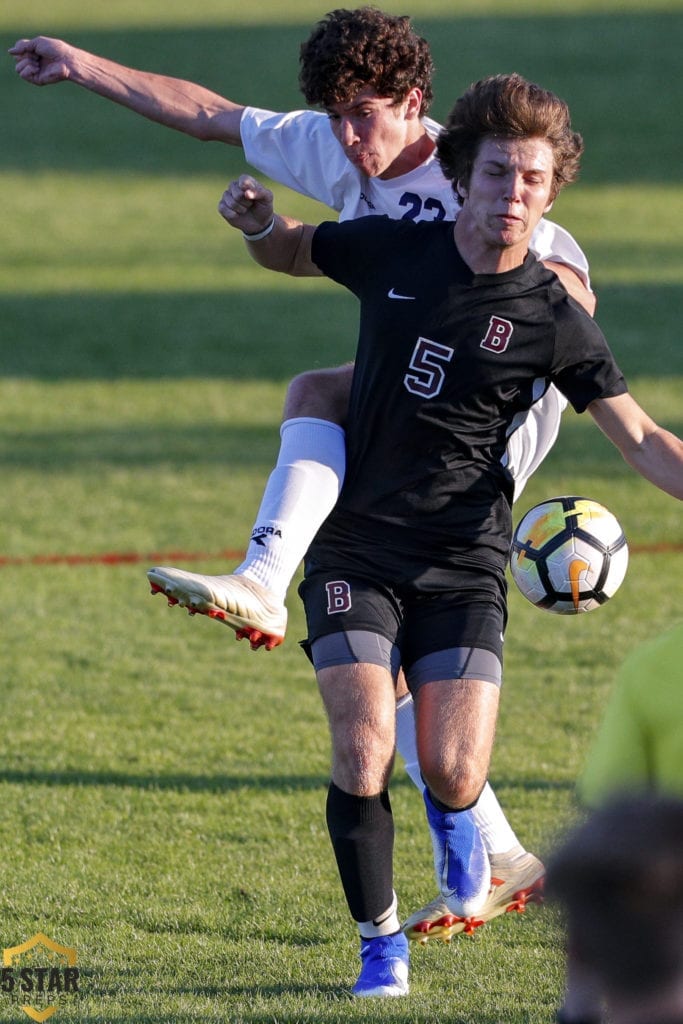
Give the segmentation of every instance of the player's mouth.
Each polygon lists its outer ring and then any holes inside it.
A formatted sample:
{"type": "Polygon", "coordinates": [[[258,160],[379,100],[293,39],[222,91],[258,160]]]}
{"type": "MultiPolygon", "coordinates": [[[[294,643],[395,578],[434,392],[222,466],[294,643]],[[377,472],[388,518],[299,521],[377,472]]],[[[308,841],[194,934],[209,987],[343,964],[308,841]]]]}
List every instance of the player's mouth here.
{"type": "Polygon", "coordinates": [[[373,155],[365,151],[352,150],[346,152],[347,157],[351,163],[360,168],[364,167],[371,163],[373,155]]]}
{"type": "Polygon", "coordinates": [[[522,218],[508,212],[509,213],[505,213],[497,214],[497,219],[507,225],[512,226],[516,224],[523,224],[524,222],[522,218]]]}
{"type": "Polygon", "coordinates": [[[512,233],[515,236],[525,230],[526,223],[523,218],[508,213],[506,214],[499,214],[494,217],[498,230],[506,234],[512,233]]]}

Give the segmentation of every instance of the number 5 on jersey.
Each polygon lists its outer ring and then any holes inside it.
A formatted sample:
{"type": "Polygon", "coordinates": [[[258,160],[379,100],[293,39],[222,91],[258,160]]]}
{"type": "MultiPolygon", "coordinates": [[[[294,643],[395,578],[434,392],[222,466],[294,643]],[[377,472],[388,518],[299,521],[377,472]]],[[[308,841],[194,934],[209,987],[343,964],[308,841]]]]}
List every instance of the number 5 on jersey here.
{"type": "Polygon", "coordinates": [[[442,344],[426,338],[420,337],[417,342],[411,357],[409,366],[413,373],[407,373],[404,377],[404,385],[408,391],[423,398],[430,399],[438,395],[442,389],[445,378],[445,372],[443,364],[449,363],[454,355],[454,349],[442,344]]]}

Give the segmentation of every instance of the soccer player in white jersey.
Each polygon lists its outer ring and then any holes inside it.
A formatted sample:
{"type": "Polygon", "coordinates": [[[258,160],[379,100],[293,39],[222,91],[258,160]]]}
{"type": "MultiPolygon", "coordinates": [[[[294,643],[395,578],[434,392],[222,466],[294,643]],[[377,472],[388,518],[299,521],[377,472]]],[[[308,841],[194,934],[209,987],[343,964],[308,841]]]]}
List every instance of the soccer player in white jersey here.
{"type": "MultiPolygon", "coordinates": [[[[60,41],[40,36],[18,41],[12,48],[17,72],[28,82],[41,86],[68,80],[155,121],[201,139],[242,146],[250,164],[277,181],[332,207],[343,221],[370,214],[425,221],[455,218],[459,201],[434,156],[434,140],[440,127],[426,116],[432,97],[432,61],[428,44],[413,31],[409,20],[366,7],[332,12],[319,22],[301,49],[300,83],[307,103],[324,108],[282,114],[239,104],[190,82],[128,68],[60,41]]],[[[352,366],[304,373],[291,383],[287,393],[278,462],[267,484],[244,562],[231,575],[210,577],[170,568],[156,568],[149,573],[153,588],[177,603],[226,623],[256,646],[274,647],[283,640],[286,627],[285,593],[317,529],[334,506],[344,477],[346,458],[344,428],[352,366]]],[[[476,919],[483,922],[541,896],[544,872],[541,862],[521,846],[488,784],[475,810],[491,862],[493,882],[490,899],[476,919]]],[[[511,435],[506,458],[515,479],[516,497],[554,442],[565,401],[552,387],[511,435]]],[[[566,288],[592,313],[595,299],[588,289],[588,265],[582,252],[567,231],[543,218],[533,236],[532,250],[556,270],[566,288]]],[[[414,938],[449,937],[473,926],[452,916],[439,897],[416,916],[414,938]]],[[[422,789],[415,747],[412,699],[403,688],[397,700],[398,749],[415,784],[422,789]]]]}

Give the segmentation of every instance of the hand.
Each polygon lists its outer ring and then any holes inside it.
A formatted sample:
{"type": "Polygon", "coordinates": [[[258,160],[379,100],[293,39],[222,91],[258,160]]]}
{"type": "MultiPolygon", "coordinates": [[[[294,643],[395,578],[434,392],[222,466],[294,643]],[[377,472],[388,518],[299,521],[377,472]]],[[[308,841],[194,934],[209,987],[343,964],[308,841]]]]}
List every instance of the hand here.
{"type": "Polygon", "coordinates": [[[222,217],[232,226],[241,230],[246,234],[256,234],[268,226],[274,216],[272,192],[248,175],[243,175],[237,180],[232,182],[220,200],[218,210],[222,217]]]}
{"type": "Polygon", "coordinates": [[[70,78],[70,68],[69,59],[73,48],[60,40],[39,36],[29,40],[25,39],[17,41],[8,52],[15,57],[15,70],[24,80],[39,86],[53,84],[70,78]]]}

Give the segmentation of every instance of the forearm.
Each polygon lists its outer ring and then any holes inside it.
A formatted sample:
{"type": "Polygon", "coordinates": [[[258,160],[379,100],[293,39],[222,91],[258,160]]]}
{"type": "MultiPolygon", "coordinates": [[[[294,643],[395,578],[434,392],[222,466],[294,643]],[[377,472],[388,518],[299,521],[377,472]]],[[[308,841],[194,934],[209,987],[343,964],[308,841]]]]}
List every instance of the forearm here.
{"type": "Polygon", "coordinates": [[[321,276],[321,272],[310,258],[311,241],[315,227],[281,215],[274,215],[273,227],[264,238],[250,241],[249,234],[243,234],[248,252],[257,263],[267,269],[285,273],[291,276],[321,276]]]}
{"type": "Polygon", "coordinates": [[[255,261],[265,268],[296,276],[322,276],[320,269],[311,261],[311,242],[316,228],[285,216],[275,214],[273,207],[273,193],[250,175],[244,174],[230,184],[219,201],[218,211],[230,226],[241,230],[250,254],[255,261]]]}
{"type": "Polygon", "coordinates": [[[672,496],[683,501],[683,441],[670,432],[658,426],[657,431],[647,434],[639,445],[622,447],[622,454],[627,463],[650,482],[672,496]]]}
{"type": "Polygon", "coordinates": [[[149,119],[204,141],[220,141],[234,145],[241,145],[239,125],[243,107],[201,86],[187,81],[130,68],[82,50],[71,48],[69,54],[69,80],[103,97],[113,101],[149,119]]]}
{"type": "Polygon", "coordinates": [[[618,449],[627,463],[648,481],[674,497],[683,500],[683,441],[671,432],[658,425],[635,401],[628,392],[615,397],[595,400],[587,408],[599,427],[618,449]]]}

